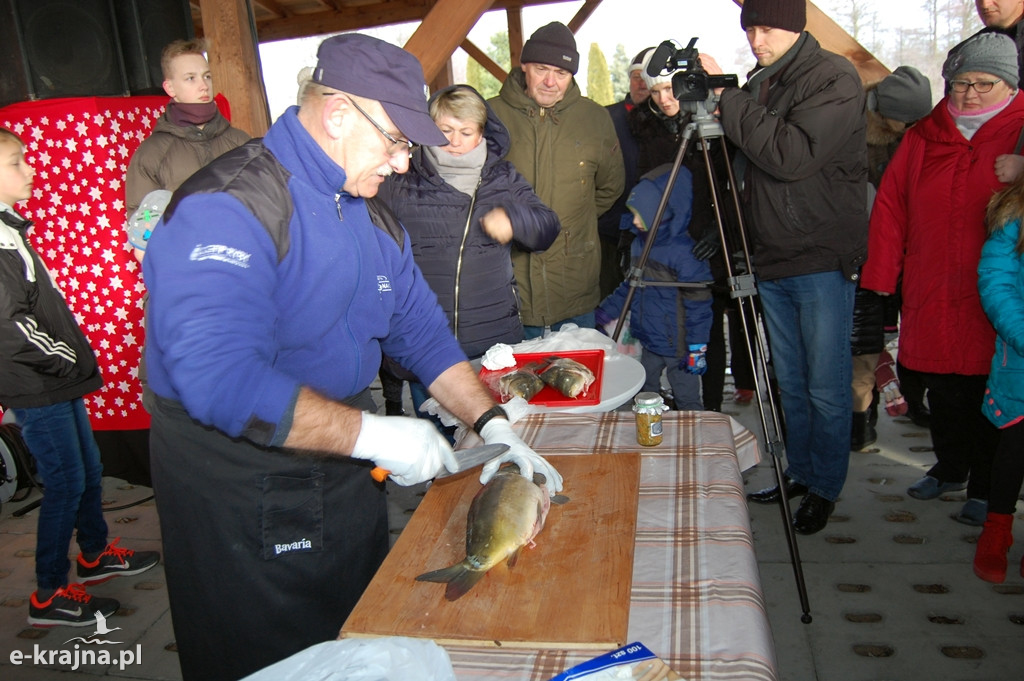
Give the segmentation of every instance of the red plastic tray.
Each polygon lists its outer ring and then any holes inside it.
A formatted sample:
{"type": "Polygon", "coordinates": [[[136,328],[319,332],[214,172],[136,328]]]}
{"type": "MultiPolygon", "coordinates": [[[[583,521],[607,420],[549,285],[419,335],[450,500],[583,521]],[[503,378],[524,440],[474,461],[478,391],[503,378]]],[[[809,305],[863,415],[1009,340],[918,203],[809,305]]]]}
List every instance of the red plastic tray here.
{"type": "MultiPolygon", "coordinates": [[[[555,407],[593,406],[600,403],[603,370],[604,350],[600,349],[591,350],[555,351],[532,353],[515,353],[516,368],[550,357],[562,357],[574,360],[587,367],[594,374],[595,379],[585,393],[574,399],[568,397],[547,384],[528,402],[535,405],[555,407]]],[[[487,386],[490,379],[513,370],[509,368],[492,371],[485,368],[478,374],[487,386]]],[[[504,402],[499,393],[492,389],[495,400],[504,402]]]]}

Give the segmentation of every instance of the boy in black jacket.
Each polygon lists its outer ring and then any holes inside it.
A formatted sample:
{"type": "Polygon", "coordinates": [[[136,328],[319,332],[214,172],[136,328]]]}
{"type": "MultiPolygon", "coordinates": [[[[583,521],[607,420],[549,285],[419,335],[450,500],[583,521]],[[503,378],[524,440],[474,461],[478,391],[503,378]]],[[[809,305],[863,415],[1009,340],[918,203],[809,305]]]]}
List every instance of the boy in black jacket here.
{"type": "Polygon", "coordinates": [[[117,576],[138,574],[160,562],[158,552],[135,552],[107,542],[107,526],[102,514],[102,466],[82,397],[100,388],[102,382],[95,356],[44,265],[24,236],[32,223],[14,211],[14,203],[30,198],[34,171],[26,162],[22,141],[10,131],[0,127],[0,405],[13,411],[45,489],[38,520],[36,556],[37,591],[31,595],[28,622],[35,626],[88,626],[97,621],[97,612],[108,618],[119,608],[118,600],[89,596],[84,587],[117,576]],[[75,561],[79,583],[68,584],[70,539],[75,528],[81,552],[75,561]]]}

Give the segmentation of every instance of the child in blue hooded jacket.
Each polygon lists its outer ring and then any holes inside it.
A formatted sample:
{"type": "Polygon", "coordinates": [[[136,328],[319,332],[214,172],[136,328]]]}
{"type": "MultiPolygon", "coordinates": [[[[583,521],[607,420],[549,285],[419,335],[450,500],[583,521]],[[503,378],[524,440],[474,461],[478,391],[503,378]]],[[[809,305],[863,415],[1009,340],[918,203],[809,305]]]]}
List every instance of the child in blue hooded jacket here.
{"type": "MultiPolygon", "coordinates": [[[[985,581],[1000,583],[1005,580],[1008,567],[1008,551],[1013,542],[1012,523],[1024,476],[1024,235],[1021,224],[1024,213],[1024,180],[1019,180],[992,198],[987,211],[988,238],[983,247],[978,268],[979,278],[978,284],[981,303],[997,334],[994,354],[981,408],[982,412],[999,430],[999,441],[992,464],[991,483],[984,529],[977,542],[973,568],[976,575],[985,581]]],[[[1024,560],[1019,572],[1024,577],[1024,560]]]]}
{"type": "MultiPolygon", "coordinates": [[[[707,261],[698,260],[692,253],[694,241],[688,231],[692,205],[692,175],[682,166],[673,186],[645,266],[641,282],[696,284],[692,286],[641,285],[634,295],[630,309],[630,331],[643,347],[641,361],[647,375],[642,391],[660,392],[663,370],[674,394],[677,408],[681,410],[702,410],[699,376],[707,369],[705,356],[712,320],[711,271],[707,261]]],[[[630,194],[626,204],[633,216],[632,230],[636,236],[631,245],[631,265],[637,268],[670,173],[667,166],[662,166],[643,176],[630,194]]],[[[599,328],[621,315],[630,283],[628,278],[595,310],[599,328]]]]}

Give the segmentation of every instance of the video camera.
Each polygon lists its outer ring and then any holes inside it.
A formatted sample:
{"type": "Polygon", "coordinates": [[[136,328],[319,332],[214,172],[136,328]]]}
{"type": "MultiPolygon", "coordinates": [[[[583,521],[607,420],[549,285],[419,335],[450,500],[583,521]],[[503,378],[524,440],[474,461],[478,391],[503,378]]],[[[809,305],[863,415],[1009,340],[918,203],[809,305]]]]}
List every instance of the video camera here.
{"type": "Polygon", "coordinates": [[[687,46],[681,49],[674,40],[666,40],[658,46],[648,62],[647,74],[653,77],[663,74],[673,73],[672,79],[673,93],[676,99],[681,102],[706,102],[716,88],[739,86],[737,74],[711,75],[702,67],[698,51],[695,46],[698,38],[693,36],[687,46]]]}

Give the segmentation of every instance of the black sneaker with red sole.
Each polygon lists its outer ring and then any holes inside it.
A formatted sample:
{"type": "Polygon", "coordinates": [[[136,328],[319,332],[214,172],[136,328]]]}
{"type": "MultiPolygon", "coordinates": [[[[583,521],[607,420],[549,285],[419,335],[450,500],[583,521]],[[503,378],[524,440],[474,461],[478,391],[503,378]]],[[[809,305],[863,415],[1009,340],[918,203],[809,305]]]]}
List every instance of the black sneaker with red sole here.
{"type": "Polygon", "coordinates": [[[104,617],[112,616],[119,608],[120,604],[116,599],[95,597],[87,593],[83,585],[72,583],[58,589],[47,601],[40,601],[36,593],[31,594],[28,622],[31,626],[43,628],[57,626],[88,626],[97,624],[97,611],[104,617]]]}
{"type": "Polygon", "coordinates": [[[116,546],[121,538],[117,538],[107,546],[105,550],[93,561],[86,561],[81,553],[77,556],[76,567],[78,577],[82,584],[89,585],[100,583],[119,576],[135,575],[150,569],[160,562],[160,553],[153,551],[135,551],[116,546]]]}

